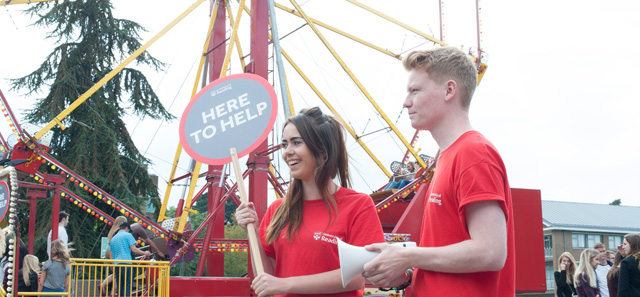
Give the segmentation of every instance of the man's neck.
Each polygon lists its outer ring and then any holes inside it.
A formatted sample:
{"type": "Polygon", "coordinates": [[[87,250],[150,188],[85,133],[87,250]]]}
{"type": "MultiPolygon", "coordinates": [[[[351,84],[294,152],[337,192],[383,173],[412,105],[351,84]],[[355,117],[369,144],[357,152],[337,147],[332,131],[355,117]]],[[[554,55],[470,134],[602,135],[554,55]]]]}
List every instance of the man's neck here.
{"type": "Polygon", "coordinates": [[[451,117],[448,121],[444,121],[437,127],[433,128],[430,132],[437,143],[441,151],[445,150],[455,142],[460,136],[469,131],[473,130],[473,129],[468,119],[467,113],[454,117],[451,117]]]}

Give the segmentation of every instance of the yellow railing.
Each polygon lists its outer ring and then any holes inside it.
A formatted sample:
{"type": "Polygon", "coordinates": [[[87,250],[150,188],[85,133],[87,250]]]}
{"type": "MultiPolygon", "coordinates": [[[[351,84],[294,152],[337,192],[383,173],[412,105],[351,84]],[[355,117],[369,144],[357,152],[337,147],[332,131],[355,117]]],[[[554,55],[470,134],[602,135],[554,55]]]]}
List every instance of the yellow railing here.
{"type": "Polygon", "coordinates": [[[71,272],[68,292],[58,293],[17,292],[17,296],[67,296],[71,297],[90,296],[150,296],[165,297],[169,296],[169,262],[165,261],[136,261],[93,259],[84,259],[74,258],[70,268],[71,272]],[[110,279],[109,284],[102,288],[101,285],[105,279],[110,279]],[[121,288],[119,284],[124,284],[121,288]]]}

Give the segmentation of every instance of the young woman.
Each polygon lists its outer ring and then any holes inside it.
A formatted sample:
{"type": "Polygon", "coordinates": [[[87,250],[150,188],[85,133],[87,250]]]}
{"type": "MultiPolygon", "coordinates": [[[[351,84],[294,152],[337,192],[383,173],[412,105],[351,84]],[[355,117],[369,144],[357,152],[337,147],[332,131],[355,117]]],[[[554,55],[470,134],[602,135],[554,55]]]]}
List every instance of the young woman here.
{"type": "Polygon", "coordinates": [[[40,272],[39,261],[37,257],[33,255],[29,254],[24,257],[21,271],[18,275],[18,292],[38,292],[38,273],[40,272]]]}
{"type": "MultiPolygon", "coordinates": [[[[265,273],[258,276],[252,281],[252,287],[258,296],[314,296],[363,296],[364,280],[360,275],[343,289],[337,247],[337,239],[356,246],[384,242],[383,232],[372,200],[368,195],[349,190],[350,178],[348,168],[348,156],[345,144],[343,128],[335,118],[323,114],[318,107],[304,109],[297,115],[288,119],[284,126],[282,140],[284,161],[288,164],[292,180],[285,198],[277,200],[270,205],[260,225],[259,235],[266,254],[276,269],[273,275],[265,273]]],[[[247,223],[257,223],[258,219],[252,203],[242,204],[238,208],[235,216],[240,226],[246,228],[247,223]]]]}
{"type": "Polygon", "coordinates": [[[554,273],[555,280],[556,286],[556,293],[557,297],[571,297],[576,293],[573,280],[575,273],[576,267],[574,258],[572,254],[568,252],[563,252],[558,260],[558,266],[559,270],[554,273]]]}
{"type": "Polygon", "coordinates": [[[607,285],[609,292],[609,297],[618,297],[618,282],[619,278],[620,264],[623,258],[621,252],[616,252],[612,262],[612,266],[607,275],[607,285]]]}
{"type": "Polygon", "coordinates": [[[574,276],[574,281],[576,292],[579,297],[600,297],[600,293],[596,278],[595,269],[598,264],[599,251],[592,249],[586,249],[581,252],[580,259],[580,263],[574,276]]]}
{"type": "Polygon", "coordinates": [[[51,258],[45,262],[42,268],[42,273],[38,288],[38,292],[64,292],[68,289],[69,283],[70,268],[69,265],[71,263],[70,256],[70,250],[67,245],[62,240],[58,239],[51,243],[51,258]]]}
{"type": "MultiPolygon", "coordinates": [[[[119,229],[120,225],[125,222],[127,222],[127,218],[123,216],[118,216],[112,226],[108,234],[108,240],[107,249],[105,253],[105,259],[112,259],[112,253],[110,250],[109,246],[111,239],[119,229]]],[[[101,294],[100,296],[107,295],[106,289],[108,284],[112,283],[113,279],[113,266],[109,271],[109,275],[103,280],[99,286],[101,294]]]]}
{"type": "Polygon", "coordinates": [[[624,238],[621,252],[625,257],[620,264],[620,268],[618,286],[618,297],[628,297],[632,296],[636,297],[640,296],[640,234],[627,234],[624,238]]]}

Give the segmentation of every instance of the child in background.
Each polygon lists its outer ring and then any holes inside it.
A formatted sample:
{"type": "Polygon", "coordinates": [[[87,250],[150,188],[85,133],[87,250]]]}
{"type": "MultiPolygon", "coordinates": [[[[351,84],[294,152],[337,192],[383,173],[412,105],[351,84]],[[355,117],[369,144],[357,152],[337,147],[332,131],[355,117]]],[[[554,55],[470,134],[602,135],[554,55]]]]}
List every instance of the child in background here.
{"type": "Polygon", "coordinates": [[[62,240],[58,239],[52,242],[51,251],[51,259],[46,261],[42,268],[42,276],[41,276],[38,288],[38,292],[64,292],[68,288],[69,282],[70,269],[69,264],[71,263],[70,256],[70,250],[67,245],[62,240]]]}
{"type": "Polygon", "coordinates": [[[40,273],[39,261],[37,257],[33,255],[29,254],[24,257],[23,262],[22,268],[20,272],[17,277],[18,281],[18,292],[38,292],[38,273],[40,273]]]}

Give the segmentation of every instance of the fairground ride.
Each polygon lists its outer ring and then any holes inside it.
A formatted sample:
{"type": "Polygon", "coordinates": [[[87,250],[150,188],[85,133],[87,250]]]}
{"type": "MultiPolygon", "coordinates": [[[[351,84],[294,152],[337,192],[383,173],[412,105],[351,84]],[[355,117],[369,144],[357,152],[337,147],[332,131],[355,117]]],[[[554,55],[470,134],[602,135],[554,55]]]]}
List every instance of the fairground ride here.
{"type": "MultiPolygon", "coordinates": [[[[22,129],[3,94],[2,109],[12,131],[10,144],[0,133],[2,153],[15,163],[8,163],[19,172],[10,184],[12,194],[20,187],[28,188],[26,200],[31,203],[28,240],[29,248],[33,250],[33,232],[37,215],[35,200],[48,198],[48,190],[52,190],[53,218],[58,218],[60,200],[80,207],[97,220],[111,226],[115,219],[103,209],[116,209],[118,214],[140,223],[152,233],[166,241],[167,250],[172,257],[171,265],[187,259],[198,260],[196,277],[171,277],[170,296],[251,296],[250,282],[254,276],[251,257],[247,257],[248,276],[224,277],[224,253],[250,252],[246,239],[225,239],[224,205],[229,198],[239,204],[237,183],[232,180],[226,165],[210,165],[193,162],[186,174],[178,175],[178,165],[183,149],[178,143],[157,221],[152,220],[101,189],[51,156],[46,143],[47,132],[56,126],[63,130],[70,123],[64,119],[109,80],[204,2],[209,2],[211,16],[200,58],[190,99],[205,85],[233,73],[251,73],[264,77],[278,90],[282,113],[280,120],[294,114],[296,109],[309,105],[321,105],[341,121],[351,136],[351,142],[368,160],[357,159],[359,167],[370,163],[386,180],[410,157],[414,158],[424,170],[424,174],[399,191],[377,191],[371,195],[389,240],[418,240],[422,201],[428,185],[433,160],[414,148],[420,131],[397,128],[387,114],[388,108],[370,92],[358,76],[371,76],[371,61],[389,60],[397,66],[402,54],[412,49],[433,46],[444,46],[443,0],[434,6],[440,19],[440,38],[436,38],[356,0],[341,1],[347,8],[340,10],[324,1],[307,2],[302,5],[293,0],[286,4],[263,0],[217,1],[197,0],[173,21],[41,129],[30,133],[22,129]],[[389,50],[332,26],[328,22],[344,23],[345,19],[366,28],[383,24],[403,31],[414,39],[412,44],[389,50]],[[365,138],[382,130],[402,147],[404,155],[376,154],[365,138]],[[363,133],[356,132],[354,122],[337,110],[372,110],[379,122],[380,129],[369,127],[365,117],[363,133]],[[330,99],[336,96],[320,67],[333,62],[334,68],[328,71],[334,78],[351,84],[354,99],[330,99]],[[166,211],[173,188],[181,181],[189,181],[186,197],[180,197],[175,218],[167,217],[166,211]],[[190,215],[197,212],[191,208],[195,202],[207,198],[207,219],[193,230],[188,225],[190,215]],[[327,56],[297,56],[286,50],[305,46],[327,56]],[[95,205],[75,194],[68,187],[78,187],[97,198],[95,205]],[[297,100],[302,88],[314,94],[314,99],[297,100]],[[314,10],[329,12],[327,22],[322,21],[314,15],[314,10]],[[351,19],[353,9],[364,14],[365,18],[351,19]],[[43,165],[59,174],[44,174],[43,165]],[[360,66],[365,65],[364,70],[349,66],[351,61],[360,66]],[[304,33],[316,38],[296,38],[304,33]],[[200,187],[197,182],[203,178],[207,181],[200,187]],[[197,238],[204,231],[204,239],[197,238]]],[[[517,271],[517,291],[522,292],[546,292],[542,243],[542,228],[539,191],[513,189],[516,232],[528,236],[517,238],[517,271]]],[[[248,178],[248,197],[256,206],[260,218],[265,214],[270,196],[283,197],[288,184],[279,169],[279,130],[275,128],[269,138],[247,157],[245,171],[235,179],[248,178]]],[[[480,2],[474,1],[477,45],[467,49],[477,63],[479,83],[487,68],[486,55],[481,46],[480,2]]],[[[0,5],[32,3],[52,0],[0,0],[0,5]]],[[[398,31],[386,34],[368,34],[373,39],[391,40],[398,31]]],[[[8,223],[16,222],[10,213],[17,203],[12,195],[8,223]]],[[[53,238],[57,238],[57,229],[53,228],[53,238]]],[[[377,294],[376,289],[370,289],[369,294],[377,294]]],[[[377,144],[377,149],[388,144],[377,144]]]]}

